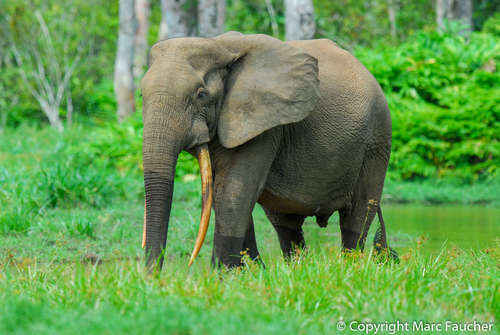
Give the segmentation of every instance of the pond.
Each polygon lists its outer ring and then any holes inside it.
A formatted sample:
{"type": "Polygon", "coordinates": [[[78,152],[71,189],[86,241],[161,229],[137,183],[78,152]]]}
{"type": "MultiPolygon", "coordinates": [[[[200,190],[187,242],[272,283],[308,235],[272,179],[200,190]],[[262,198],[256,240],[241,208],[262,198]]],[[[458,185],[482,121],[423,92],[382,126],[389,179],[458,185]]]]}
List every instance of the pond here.
{"type": "Polygon", "coordinates": [[[422,235],[429,239],[425,243],[425,249],[429,251],[439,251],[444,244],[448,246],[455,245],[464,249],[474,249],[478,250],[498,245],[500,241],[500,208],[493,207],[452,205],[446,206],[406,205],[385,205],[383,209],[384,218],[387,226],[388,232],[395,245],[404,248],[410,247],[407,240],[414,241],[422,235]]]}
{"type": "MultiPolygon", "coordinates": [[[[455,246],[465,249],[481,250],[500,245],[500,208],[469,205],[442,205],[438,206],[409,204],[401,205],[383,205],[383,213],[387,228],[390,246],[394,248],[401,254],[411,248],[415,248],[418,239],[423,236],[425,241],[421,250],[425,253],[438,253],[444,246],[448,247],[455,246]]],[[[329,226],[325,229],[318,227],[314,218],[307,218],[304,230],[306,242],[309,246],[321,248],[328,246],[340,246],[340,230],[338,224],[338,214],[336,213],[329,219],[329,226]]],[[[270,240],[262,243],[273,243],[277,246],[277,238],[266,222],[266,237],[270,240]]],[[[367,240],[367,246],[371,246],[374,234],[379,223],[375,218],[367,240]]]]}

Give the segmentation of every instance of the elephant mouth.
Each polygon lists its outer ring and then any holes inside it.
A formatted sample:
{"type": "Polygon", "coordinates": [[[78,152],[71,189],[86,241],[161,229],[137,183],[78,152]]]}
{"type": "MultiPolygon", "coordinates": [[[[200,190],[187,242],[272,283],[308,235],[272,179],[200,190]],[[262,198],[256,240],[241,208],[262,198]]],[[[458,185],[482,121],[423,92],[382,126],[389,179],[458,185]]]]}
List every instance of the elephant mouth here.
{"type": "MultiPolygon", "coordinates": [[[[213,199],[213,180],[210,156],[207,144],[203,144],[196,147],[196,155],[199,165],[202,184],[202,209],[197,237],[195,243],[188,265],[191,266],[199,253],[205,239],[209,224],[213,199]]],[[[146,237],[147,233],[146,226],[146,204],[145,202],[144,213],[143,238],[142,239],[142,248],[145,248],[146,244],[146,237]]]]}

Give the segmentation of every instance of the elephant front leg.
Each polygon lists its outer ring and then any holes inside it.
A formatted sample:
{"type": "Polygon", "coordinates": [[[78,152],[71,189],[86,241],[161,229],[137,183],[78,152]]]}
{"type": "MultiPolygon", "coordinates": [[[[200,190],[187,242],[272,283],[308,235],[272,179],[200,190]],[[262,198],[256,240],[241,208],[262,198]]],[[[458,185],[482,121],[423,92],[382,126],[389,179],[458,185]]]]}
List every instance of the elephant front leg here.
{"type": "Polygon", "coordinates": [[[223,178],[217,173],[215,187],[215,223],[214,240],[213,263],[218,266],[223,265],[230,268],[241,265],[242,254],[248,249],[249,255],[253,258],[258,257],[258,252],[253,225],[252,212],[261,189],[262,182],[255,177],[249,182],[242,182],[243,175],[230,177],[226,176],[223,178]]]}
{"type": "Polygon", "coordinates": [[[255,235],[254,224],[252,216],[250,216],[250,223],[247,230],[243,245],[243,248],[245,252],[252,260],[257,261],[263,265],[262,261],[261,261],[259,252],[257,246],[256,237],[255,235]]]}
{"type": "Polygon", "coordinates": [[[257,200],[263,189],[278,146],[274,143],[275,139],[271,131],[260,136],[240,147],[232,150],[226,149],[212,150],[217,154],[214,160],[215,164],[214,198],[215,204],[215,221],[213,263],[217,265],[223,265],[227,267],[241,266],[242,253],[247,249],[251,258],[255,258],[259,255],[255,238],[252,216],[252,212],[257,200]]]}
{"type": "Polygon", "coordinates": [[[241,265],[241,253],[243,249],[244,237],[240,237],[226,236],[216,233],[214,235],[214,243],[212,255],[212,265],[215,266],[220,267],[223,265],[229,268],[237,267],[241,265]]]}
{"type": "Polygon", "coordinates": [[[212,265],[221,265],[223,264],[228,267],[235,267],[241,265],[241,261],[243,253],[249,256],[252,260],[257,262],[264,266],[259,253],[256,240],[253,221],[252,217],[250,217],[250,222],[246,233],[244,237],[240,238],[215,234],[214,241],[214,247],[212,255],[212,265]]]}

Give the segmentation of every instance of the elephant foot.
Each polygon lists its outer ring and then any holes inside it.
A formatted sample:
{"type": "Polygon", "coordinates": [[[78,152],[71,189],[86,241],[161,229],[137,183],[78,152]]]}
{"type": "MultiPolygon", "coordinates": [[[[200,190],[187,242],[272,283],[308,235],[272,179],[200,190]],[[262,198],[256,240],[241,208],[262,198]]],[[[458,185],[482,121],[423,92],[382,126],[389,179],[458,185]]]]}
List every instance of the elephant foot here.
{"type": "Polygon", "coordinates": [[[248,244],[248,239],[229,236],[225,236],[215,233],[214,236],[214,248],[212,256],[212,265],[219,268],[223,266],[229,269],[242,266],[244,264],[242,260],[243,256],[247,255],[258,264],[265,268],[265,265],[260,257],[257,249],[248,244]]]}
{"type": "Polygon", "coordinates": [[[244,237],[239,237],[225,236],[215,233],[214,236],[214,247],[212,257],[212,265],[218,267],[224,266],[228,268],[232,268],[237,267],[242,265],[241,261],[244,242],[244,237]]]}

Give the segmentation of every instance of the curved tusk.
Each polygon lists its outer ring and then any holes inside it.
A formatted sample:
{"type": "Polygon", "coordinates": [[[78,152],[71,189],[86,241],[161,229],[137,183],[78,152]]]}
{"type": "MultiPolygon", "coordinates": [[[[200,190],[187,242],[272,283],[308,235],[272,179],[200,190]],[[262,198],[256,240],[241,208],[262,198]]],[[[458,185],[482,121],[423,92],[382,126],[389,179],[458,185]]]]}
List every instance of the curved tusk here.
{"type": "Polygon", "coordinates": [[[194,260],[199,253],[206,236],[207,231],[210,219],[213,198],[212,179],[212,171],[208,146],[205,143],[197,148],[197,156],[200,169],[202,184],[202,210],[199,229],[194,248],[190,258],[188,266],[191,266],[194,260]]]}
{"type": "Polygon", "coordinates": [[[144,250],[146,243],[146,201],[145,199],[144,210],[144,217],[143,230],[142,243],[142,247],[144,250]]]}

